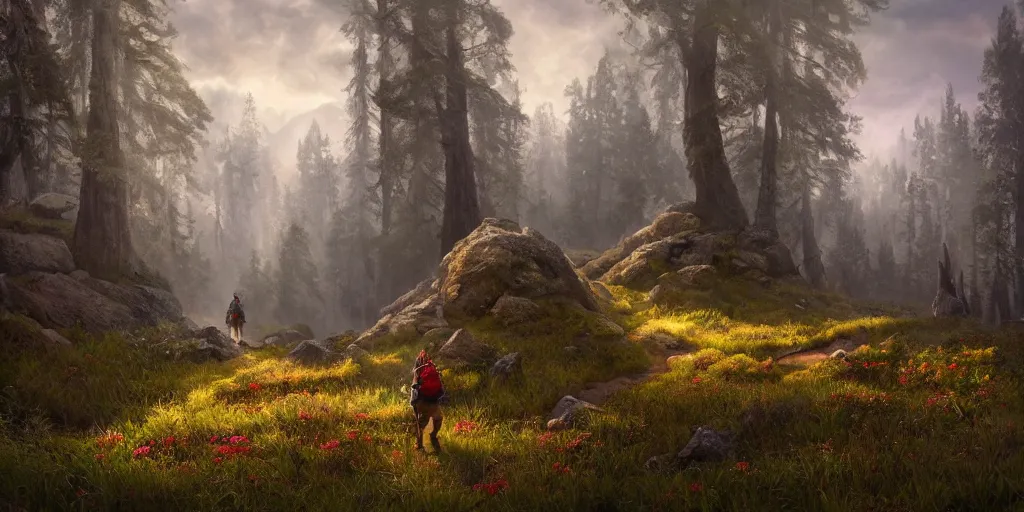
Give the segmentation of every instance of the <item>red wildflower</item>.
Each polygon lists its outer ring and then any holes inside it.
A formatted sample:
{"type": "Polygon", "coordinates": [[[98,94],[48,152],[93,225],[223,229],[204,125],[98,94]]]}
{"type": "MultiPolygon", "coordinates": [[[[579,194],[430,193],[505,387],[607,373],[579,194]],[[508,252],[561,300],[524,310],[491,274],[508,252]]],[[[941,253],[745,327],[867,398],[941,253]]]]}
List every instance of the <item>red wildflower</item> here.
{"type": "Polygon", "coordinates": [[[473,486],[473,490],[478,491],[486,491],[490,495],[494,495],[504,489],[508,488],[508,483],[506,479],[502,479],[491,483],[478,483],[473,486]]]}
{"type": "Polygon", "coordinates": [[[391,452],[391,456],[394,461],[398,461],[402,459],[403,456],[403,452],[399,450],[394,450],[391,452]]]}
{"type": "Polygon", "coordinates": [[[462,420],[457,422],[454,429],[456,433],[469,433],[477,429],[479,425],[474,422],[467,420],[462,420]]]}
{"type": "Polygon", "coordinates": [[[958,367],[959,366],[955,363],[951,363],[948,367],[949,370],[956,370],[958,367]]]}
{"type": "Polygon", "coordinates": [[[736,463],[736,469],[743,472],[747,472],[749,469],[749,462],[741,461],[736,463]]]}
{"type": "Polygon", "coordinates": [[[335,439],[327,442],[320,445],[321,450],[332,450],[336,448],[340,445],[340,441],[335,439]]]}
{"type": "Polygon", "coordinates": [[[149,440],[148,445],[150,446],[154,446],[156,445],[156,441],[154,440],[149,440]]]}
{"type": "Polygon", "coordinates": [[[548,441],[550,441],[554,434],[553,432],[546,432],[537,437],[538,446],[542,446],[546,445],[548,441]]]}
{"type": "Polygon", "coordinates": [[[236,436],[232,436],[229,438],[229,442],[236,445],[238,444],[242,444],[249,443],[249,439],[245,436],[241,436],[237,435],[236,436]]]}
{"type": "Polygon", "coordinates": [[[101,453],[97,453],[96,455],[95,453],[95,458],[97,461],[101,461],[105,459],[105,454],[101,453]]]}
{"type": "Polygon", "coordinates": [[[354,430],[350,431],[346,434],[349,440],[355,440],[359,437],[359,432],[354,430]]]}
{"type": "Polygon", "coordinates": [[[306,421],[311,419],[311,415],[308,413],[304,411],[300,411],[298,416],[301,421],[306,421]]]}
{"type": "Polygon", "coordinates": [[[702,483],[698,482],[694,482],[689,485],[689,490],[692,492],[697,493],[702,491],[703,487],[702,483]]]}
{"type": "Polygon", "coordinates": [[[219,437],[217,436],[212,436],[209,441],[210,444],[214,444],[218,441],[219,437]]]}
{"type": "Polygon", "coordinates": [[[366,443],[372,442],[372,437],[369,435],[364,435],[363,437],[363,441],[368,442],[366,443]]]}
{"type": "Polygon", "coordinates": [[[702,379],[699,377],[694,377],[691,382],[695,384],[702,382],[702,379]]]}
{"type": "Polygon", "coordinates": [[[76,491],[76,496],[80,498],[87,494],[87,493],[88,492],[81,488],[78,488],[76,491]]]}
{"type": "Polygon", "coordinates": [[[255,391],[259,391],[261,388],[260,384],[256,382],[251,382],[248,386],[250,390],[255,391]]]}
{"type": "Polygon", "coordinates": [[[354,416],[357,421],[361,421],[369,419],[369,415],[366,413],[358,413],[354,416]]]}
{"type": "Polygon", "coordinates": [[[901,375],[899,378],[899,384],[903,385],[907,385],[908,383],[908,377],[905,375],[901,375]]]}
{"type": "Polygon", "coordinates": [[[146,445],[134,449],[133,453],[133,457],[136,458],[145,457],[149,455],[151,450],[150,446],[146,445]]]}
{"type": "Polygon", "coordinates": [[[117,444],[123,440],[123,435],[119,433],[113,432],[109,432],[101,437],[97,438],[96,442],[99,447],[113,446],[117,444]]]}
{"type": "Polygon", "coordinates": [[[172,446],[175,441],[175,437],[173,436],[167,436],[163,441],[164,446],[167,447],[172,446]]]}
{"type": "Polygon", "coordinates": [[[580,434],[573,440],[565,445],[566,450],[571,450],[577,448],[581,444],[587,439],[591,437],[591,433],[587,432],[580,434]]]}
{"type": "Polygon", "coordinates": [[[215,457],[212,461],[216,464],[218,464],[222,463],[224,459],[221,457],[215,457]]]}
{"type": "Polygon", "coordinates": [[[557,473],[570,473],[571,471],[568,465],[563,465],[559,462],[555,462],[552,467],[553,471],[557,473]]]}

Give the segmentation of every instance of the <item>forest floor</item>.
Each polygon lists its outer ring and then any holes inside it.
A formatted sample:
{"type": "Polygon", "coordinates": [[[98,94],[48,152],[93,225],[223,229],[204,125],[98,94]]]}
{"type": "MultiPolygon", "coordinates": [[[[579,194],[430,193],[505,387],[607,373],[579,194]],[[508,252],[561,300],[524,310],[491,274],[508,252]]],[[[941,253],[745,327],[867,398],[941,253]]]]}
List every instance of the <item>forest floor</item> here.
{"type": "Polygon", "coordinates": [[[589,343],[573,339],[580,319],[562,315],[557,321],[503,330],[487,319],[465,327],[480,340],[523,356],[523,375],[506,383],[489,380],[486,368],[442,368],[450,397],[441,431],[442,454],[415,452],[406,386],[419,345],[398,339],[382,341],[367,360],[326,367],[301,367],[287,360],[283,349],[256,350],[228,363],[194,364],[169,360],[159,342],[171,334],[165,330],[96,338],[66,331],[75,346],[65,350],[0,353],[0,507],[15,510],[536,510],[1024,510],[1024,329],[987,330],[969,320],[920,318],[779,282],[772,289],[726,281],[711,291],[694,291],[682,308],[670,311],[650,307],[643,294],[611,286],[616,299],[609,314],[627,330],[629,343],[589,343]],[[701,425],[735,432],[735,448],[727,459],[664,474],[644,469],[649,457],[678,452],[701,425]],[[566,393],[600,402],[603,411],[586,414],[574,428],[557,433],[544,430],[550,409],[566,393]],[[776,359],[799,349],[826,351],[838,338],[868,345],[842,359],[817,356],[792,364],[778,364],[776,359]],[[668,349],[659,344],[668,338],[681,343],[668,349]],[[672,350],[684,354],[665,362],[672,350]]]}

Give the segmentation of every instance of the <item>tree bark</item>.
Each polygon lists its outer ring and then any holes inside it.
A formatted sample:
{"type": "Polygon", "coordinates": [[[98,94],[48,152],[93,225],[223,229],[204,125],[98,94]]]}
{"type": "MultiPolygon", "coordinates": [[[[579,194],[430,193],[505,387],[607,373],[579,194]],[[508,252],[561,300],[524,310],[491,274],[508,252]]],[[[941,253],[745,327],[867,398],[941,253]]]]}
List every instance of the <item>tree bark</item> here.
{"type": "Polygon", "coordinates": [[[803,265],[809,281],[815,288],[823,288],[825,284],[825,270],[821,258],[820,249],[816,241],[814,220],[812,212],[809,178],[805,177],[802,194],[801,205],[801,232],[803,259],[803,265]]]}
{"type": "MultiPolygon", "coordinates": [[[[392,206],[394,161],[391,146],[394,135],[394,122],[389,105],[379,104],[380,110],[379,161],[380,168],[379,184],[381,192],[381,234],[386,235],[390,232],[392,221],[392,206]]],[[[387,15],[389,8],[389,0],[377,0],[377,31],[380,38],[378,53],[377,69],[379,78],[377,96],[385,102],[391,100],[392,88],[392,61],[390,31],[387,15]]]]}
{"type": "Polygon", "coordinates": [[[96,3],[93,13],[92,69],[89,87],[89,106],[86,144],[84,148],[80,205],[73,242],[77,266],[99,278],[113,279],[129,275],[132,270],[132,250],[128,219],[127,180],[124,158],[120,145],[117,96],[117,81],[114,75],[118,41],[119,10],[120,0],[101,0],[96,3]]]}
{"type": "Polygon", "coordinates": [[[467,89],[461,44],[457,34],[459,26],[457,3],[449,2],[447,9],[446,45],[447,49],[446,90],[446,106],[443,112],[442,143],[445,153],[445,200],[441,236],[441,252],[442,258],[449,253],[456,243],[468,235],[480,225],[481,219],[475,176],[474,159],[470,142],[468,115],[467,89]]]}
{"type": "Polygon", "coordinates": [[[692,38],[677,33],[677,39],[683,54],[683,64],[687,71],[684,132],[690,174],[696,189],[695,213],[710,227],[721,229],[744,229],[749,222],[726,158],[722,132],[719,122],[716,80],[719,32],[711,1],[707,0],[700,3],[694,16],[692,38]]]}
{"type": "Polygon", "coordinates": [[[775,60],[786,50],[779,50],[780,40],[779,35],[782,31],[781,20],[781,8],[778,0],[773,5],[769,28],[771,43],[767,52],[769,70],[766,74],[766,107],[765,130],[760,175],[760,186],[754,222],[755,227],[768,233],[774,238],[778,238],[776,207],[777,195],[777,167],[779,140],[777,116],[778,110],[778,82],[776,75],[779,63],[775,60]]]}
{"type": "Polygon", "coordinates": [[[1014,220],[1015,232],[1015,256],[1014,260],[1015,284],[1015,295],[1017,299],[1015,306],[1015,318],[1024,318],[1024,308],[1022,304],[1024,300],[1024,152],[1018,158],[1015,180],[1016,187],[1014,220]]]}

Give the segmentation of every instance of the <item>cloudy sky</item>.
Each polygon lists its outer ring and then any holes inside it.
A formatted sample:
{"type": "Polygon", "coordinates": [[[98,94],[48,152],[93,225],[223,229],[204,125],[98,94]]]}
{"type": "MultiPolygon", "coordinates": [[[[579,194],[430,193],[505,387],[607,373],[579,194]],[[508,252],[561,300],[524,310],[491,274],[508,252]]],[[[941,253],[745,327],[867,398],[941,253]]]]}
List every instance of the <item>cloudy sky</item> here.
{"type": "MultiPolygon", "coordinates": [[[[175,3],[174,22],[180,33],[174,48],[190,69],[189,76],[221,122],[234,122],[241,109],[241,95],[250,90],[261,108],[261,118],[273,132],[291,118],[327,103],[344,101],[343,89],[348,77],[346,66],[350,47],[338,29],[343,21],[338,5],[342,0],[188,0],[175,3]]],[[[990,41],[999,11],[1009,0],[891,0],[889,11],[875,15],[872,25],[857,37],[870,75],[851,105],[864,119],[864,131],[859,141],[866,155],[887,150],[902,126],[911,127],[914,115],[936,110],[948,81],[953,84],[959,100],[973,111],[977,95],[982,53],[990,41]]],[[[563,88],[575,77],[585,77],[592,71],[606,44],[618,41],[619,22],[588,0],[493,0],[510,18],[516,31],[511,48],[521,85],[525,88],[524,101],[527,113],[543,102],[551,101],[559,112],[564,110],[563,88]]]]}

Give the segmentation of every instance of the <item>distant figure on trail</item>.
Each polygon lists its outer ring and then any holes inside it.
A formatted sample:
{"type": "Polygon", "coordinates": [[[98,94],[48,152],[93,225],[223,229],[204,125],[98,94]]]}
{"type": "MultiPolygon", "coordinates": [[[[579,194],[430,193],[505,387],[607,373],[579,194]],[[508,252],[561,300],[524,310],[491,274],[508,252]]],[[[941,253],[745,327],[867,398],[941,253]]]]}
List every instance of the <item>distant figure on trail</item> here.
{"type": "Polygon", "coordinates": [[[243,326],[245,322],[245,315],[240,302],[238,295],[234,293],[233,299],[229,306],[226,316],[226,323],[229,328],[231,337],[236,343],[240,343],[242,339],[243,326]]]}
{"type": "Polygon", "coordinates": [[[430,434],[430,440],[435,452],[440,452],[441,448],[437,436],[441,428],[443,419],[440,403],[445,395],[444,387],[437,369],[425,350],[421,350],[414,364],[412,388],[410,402],[412,406],[416,420],[416,450],[423,450],[423,433],[429,421],[433,419],[433,428],[430,434]]]}

